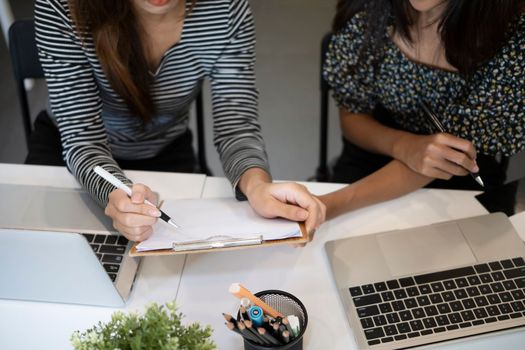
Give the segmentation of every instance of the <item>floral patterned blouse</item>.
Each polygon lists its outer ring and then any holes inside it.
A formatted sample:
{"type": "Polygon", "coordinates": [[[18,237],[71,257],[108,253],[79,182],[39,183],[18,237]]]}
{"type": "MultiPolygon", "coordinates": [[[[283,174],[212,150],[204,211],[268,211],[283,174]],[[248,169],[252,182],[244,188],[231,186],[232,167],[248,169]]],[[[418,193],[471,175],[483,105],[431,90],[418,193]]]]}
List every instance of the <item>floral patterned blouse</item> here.
{"type": "Polygon", "coordinates": [[[472,141],[479,153],[490,155],[513,155],[525,147],[525,14],[520,16],[515,25],[513,33],[497,54],[484,64],[467,80],[458,73],[448,71],[414,62],[406,57],[391,39],[386,40],[381,52],[364,55],[360,62],[357,62],[364,35],[366,22],[365,13],[359,13],[349,20],[345,28],[333,36],[324,66],[324,76],[333,90],[334,97],[339,105],[354,113],[371,113],[377,104],[381,104],[389,113],[396,123],[406,130],[414,133],[425,134],[432,130],[419,102],[422,98],[440,118],[445,130],[454,135],[472,141]]]}

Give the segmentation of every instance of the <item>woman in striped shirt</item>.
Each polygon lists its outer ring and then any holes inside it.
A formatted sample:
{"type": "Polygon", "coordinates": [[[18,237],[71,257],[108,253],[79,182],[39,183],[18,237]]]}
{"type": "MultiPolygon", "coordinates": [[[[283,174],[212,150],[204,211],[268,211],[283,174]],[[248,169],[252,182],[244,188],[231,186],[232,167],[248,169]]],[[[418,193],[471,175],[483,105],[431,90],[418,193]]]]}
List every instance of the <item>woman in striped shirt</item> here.
{"type": "Polygon", "coordinates": [[[324,205],[301,186],[296,184],[272,184],[265,149],[257,116],[257,94],[254,72],[254,50],[255,38],[253,18],[247,0],[37,0],[35,7],[36,32],[40,58],[46,76],[53,115],[52,120],[37,120],[28,162],[35,163],[61,151],[50,147],[55,123],[58,127],[63,160],[82,185],[106,208],[106,214],[112,218],[115,228],[131,240],[140,241],[148,237],[159,214],[158,210],[143,204],[144,199],[155,199],[150,189],[143,184],[134,184],[131,199],[98,177],[91,169],[98,164],[127,184],[132,185],[120,168],[189,172],[193,171],[195,162],[188,128],[189,106],[200,90],[204,77],[211,81],[214,123],[214,141],[222,162],[225,174],[234,186],[238,197],[246,197],[256,212],[265,217],[282,217],[305,222],[311,232],[324,220],[324,205]]]}

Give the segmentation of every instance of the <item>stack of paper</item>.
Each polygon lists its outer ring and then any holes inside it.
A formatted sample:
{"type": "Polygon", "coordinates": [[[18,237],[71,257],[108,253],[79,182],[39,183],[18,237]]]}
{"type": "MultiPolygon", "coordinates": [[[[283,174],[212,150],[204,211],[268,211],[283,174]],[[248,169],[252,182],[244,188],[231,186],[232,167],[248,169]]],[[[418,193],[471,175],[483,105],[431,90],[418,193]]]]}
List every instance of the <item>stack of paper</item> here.
{"type": "Polygon", "coordinates": [[[176,229],[160,220],[154,227],[154,232],[150,238],[137,245],[137,251],[143,251],[169,249],[173,248],[174,244],[178,244],[199,241],[218,241],[226,239],[248,239],[260,237],[264,240],[275,240],[302,236],[298,223],[282,219],[266,219],[261,217],[253,211],[248,202],[240,202],[232,198],[222,198],[220,199],[194,199],[165,201],[162,209],[180,227],[176,229]]]}

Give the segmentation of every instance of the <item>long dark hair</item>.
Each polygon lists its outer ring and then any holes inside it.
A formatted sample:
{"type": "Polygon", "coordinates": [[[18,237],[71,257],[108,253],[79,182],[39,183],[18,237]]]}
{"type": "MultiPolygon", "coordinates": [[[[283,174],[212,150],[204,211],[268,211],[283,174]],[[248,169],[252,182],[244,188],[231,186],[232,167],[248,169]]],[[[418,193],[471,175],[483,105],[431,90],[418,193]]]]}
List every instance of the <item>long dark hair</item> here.
{"type": "MultiPolygon", "coordinates": [[[[525,0],[444,0],[446,7],[439,21],[439,29],[447,61],[461,73],[467,76],[471,74],[484,62],[496,54],[506,40],[509,34],[509,27],[520,13],[524,10],[525,0]]],[[[405,40],[412,44],[413,40],[410,33],[410,27],[417,22],[418,13],[412,7],[409,0],[339,0],[333,24],[333,30],[336,34],[345,27],[346,22],[359,12],[366,11],[367,27],[362,52],[379,49],[384,43],[386,30],[389,25],[405,40]]]]}
{"type": "MultiPolygon", "coordinates": [[[[115,91],[125,102],[131,112],[145,121],[150,121],[155,109],[150,90],[151,79],[147,68],[148,64],[144,47],[139,34],[140,29],[131,0],[68,0],[77,32],[82,38],[87,32],[92,35],[98,59],[110,84],[115,91]]],[[[196,1],[192,0],[192,8],[196,1]]]]}

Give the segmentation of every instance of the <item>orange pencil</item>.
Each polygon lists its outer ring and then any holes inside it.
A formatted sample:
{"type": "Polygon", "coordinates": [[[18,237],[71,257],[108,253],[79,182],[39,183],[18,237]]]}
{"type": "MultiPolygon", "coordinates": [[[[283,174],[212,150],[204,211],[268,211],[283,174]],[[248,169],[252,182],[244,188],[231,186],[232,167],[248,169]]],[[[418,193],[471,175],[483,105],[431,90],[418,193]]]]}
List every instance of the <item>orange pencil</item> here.
{"type": "Polygon", "coordinates": [[[274,318],[279,317],[285,317],[282,314],[270,306],[254,295],[247,289],[239,283],[232,283],[229,288],[229,292],[235,296],[240,299],[244,297],[249,299],[254,305],[261,307],[264,313],[274,318]]]}

